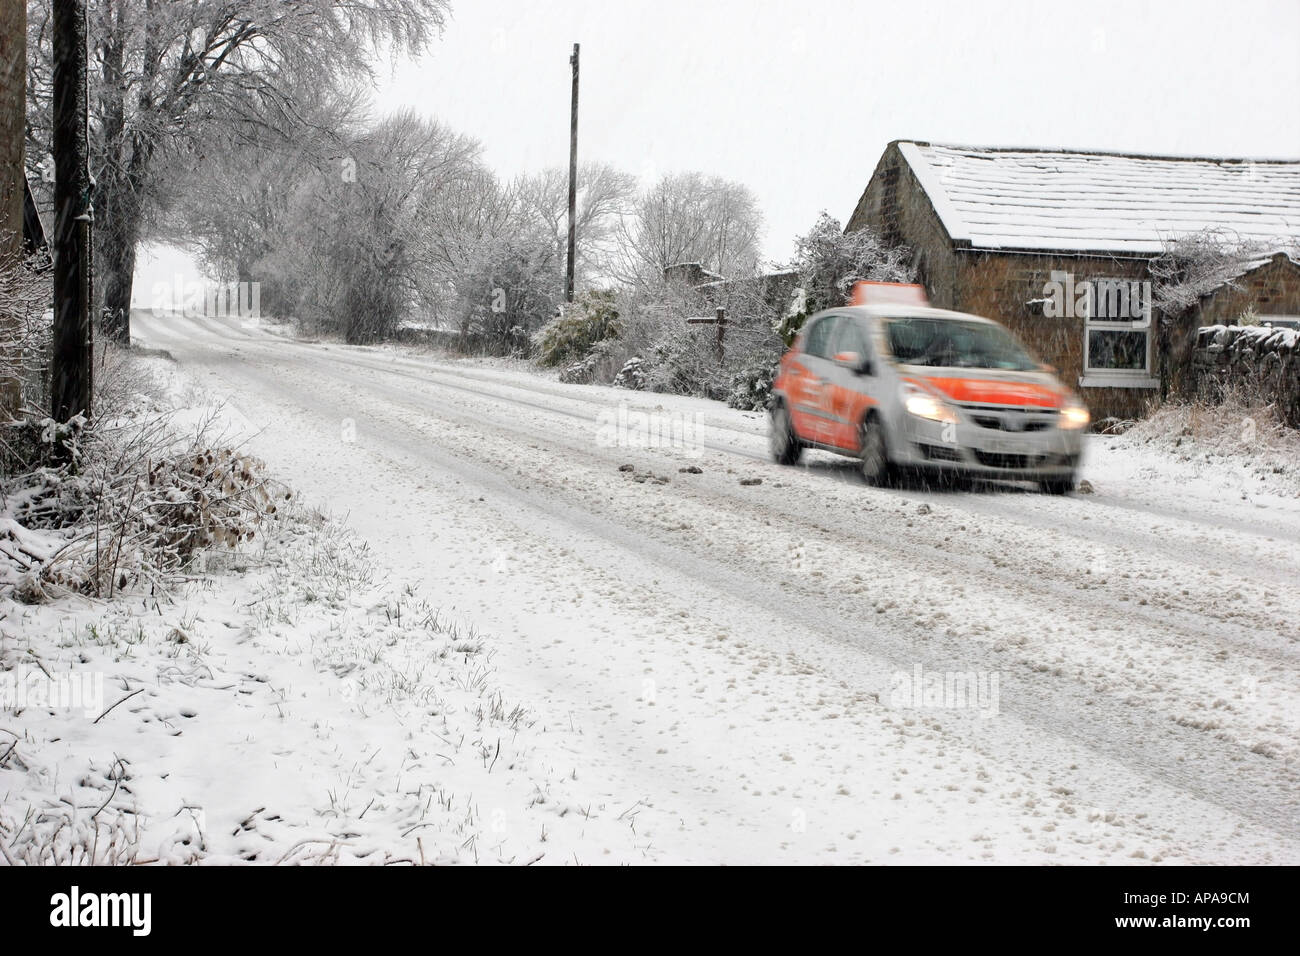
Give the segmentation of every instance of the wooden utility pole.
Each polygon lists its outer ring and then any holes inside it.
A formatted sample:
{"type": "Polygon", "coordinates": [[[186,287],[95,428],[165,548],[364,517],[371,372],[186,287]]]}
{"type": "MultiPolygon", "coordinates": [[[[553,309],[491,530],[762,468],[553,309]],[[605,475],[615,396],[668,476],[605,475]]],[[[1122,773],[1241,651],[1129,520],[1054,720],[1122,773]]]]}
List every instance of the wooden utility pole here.
{"type": "MultiPolygon", "coordinates": [[[[0,0],[0,143],[0,260],[7,266],[23,254],[23,232],[25,188],[25,168],[23,158],[25,111],[26,51],[26,0],[0,0]]],[[[21,403],[21,385],[17,375],[21,360],[21,348],[19,344],[21,317],[16,313],[0,315],[0,340],[5,353],[0,356],[0,419],[7,420],[18,416],[21,403]]]]}
{"type": "Polygon", "coordinates": [[[85,0],[53,0],[53,131],[52,146],[55,168],[55,220],[53,244],[54,316],[51,368],[51,412],[56,421],[66,422],[80,414],[89,415],[91,409],[93,349],[90,315],[91,283],[89,254],[93,213],[90,200],[87,130],[87,53],[85,0]]]}
{"type": "Polygon", "coordinates": [[[575,270],[577,173],[578,98],[579,94],[579,44],[575,42],[570,60],[572,71],[571,116],[568,203],[568,226],[566,284],[566,302],[572,302],[574,297],[575,270]]]}

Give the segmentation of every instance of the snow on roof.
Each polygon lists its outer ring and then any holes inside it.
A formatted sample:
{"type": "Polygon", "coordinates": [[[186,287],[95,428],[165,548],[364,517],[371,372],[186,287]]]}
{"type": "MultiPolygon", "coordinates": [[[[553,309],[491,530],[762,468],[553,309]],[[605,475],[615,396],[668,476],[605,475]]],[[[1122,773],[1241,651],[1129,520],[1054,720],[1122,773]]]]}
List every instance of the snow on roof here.
{"type": "Polygon", "coordinates": [[[1168,157],[1062,150],[971,147],[900,141],[897,147],[913,171],[952,239],[978,248],[1151,255],[1162,251],[1167,240],[1208,228],[1234,231],[1241,239],[1275,249],[1300,248],[1300,160],[1244,160],[1168,157]]]}
{"type": "Polygon", "coordinates": [[[1275,250],[1270,250],[1259,256],[1243,263],[1228,277],[1231,279],[1237,279],[1257,270],[1271,263],[1280,257],[1284,257],[1296,266],[1300,266],[1300,245],[1289,248],[1279,248],[1275,250]]]}

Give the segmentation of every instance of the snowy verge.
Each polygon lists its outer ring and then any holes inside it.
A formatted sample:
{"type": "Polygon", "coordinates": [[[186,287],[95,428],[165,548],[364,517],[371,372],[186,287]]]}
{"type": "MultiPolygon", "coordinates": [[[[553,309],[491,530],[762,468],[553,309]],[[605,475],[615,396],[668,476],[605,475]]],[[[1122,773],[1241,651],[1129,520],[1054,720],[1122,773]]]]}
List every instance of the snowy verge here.
{"type": "Polygon", "coordinates": [[[329,518],[301,515],[282,521],[258,552],[238,557],[208,581],[188,583],[166,601],[136,593],[111,602],[72,598],[36,606],[0,600],[0,837],[7,860],[32,863],[257,862],[530,862],[550,855],[570,860],[627,848],[629,828],[613,808],[583,803],[576,767],[551,766],[536,747],[543,732],[526,709],[496,690],[490,644],[409,591],[389,592],[367,549],[329,518]]]}
{"type": "MultiPolygon", "coordinates": [[[[138,579],[109,598],[62,589],[24,594],[14,573],[0,596],[0,864],[279,863],[622,862],[632,858],[635,814],[587,792],[580,768],[550,760],[547,744],[574,729],[540,726],[527,708],[498,690],[491,641],[438,609],[413,587],[392,587],[388,570],[338,520],[295,506],[267,518],[256,537],[220,551],[200,549],[173,575],[138,579]]],[[[171,402],[169,425],[178,431],[210,419],[213,410],[161,364],[161,386],[145,404],[154,414],[171,402]]],[[[9,518],[0,529],[0,540],[46,555],[76,536],[73,531],[31,531],[9,518]]]]}
{"type": "Polygon", "coordinates": [[[1287,496],[1300,496],[1300,432],[1281,423],[1271,408],[1228,403],[1218,406],[1200,404],[1168,403],[1110,442],[1115,448],[1158,452],[1176,468],[1181,467],[1196,473],[1216,476],[1227,487],[1241,483],[1252,489],[1287,496]]]}

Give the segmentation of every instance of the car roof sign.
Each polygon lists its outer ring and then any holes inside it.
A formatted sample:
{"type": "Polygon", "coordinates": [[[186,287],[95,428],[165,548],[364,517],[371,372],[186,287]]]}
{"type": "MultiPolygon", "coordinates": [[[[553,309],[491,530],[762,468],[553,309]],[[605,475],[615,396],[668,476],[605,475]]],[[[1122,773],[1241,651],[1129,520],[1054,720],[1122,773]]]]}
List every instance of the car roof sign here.
{"type": "Polygon", "coordinates": [[[923,286],[915,283],[896,283],[872,281],[859,281],[854,284],[850,304],[856,306],[893,304],[915,306],[929,306],[929,301],[923,286]]]}

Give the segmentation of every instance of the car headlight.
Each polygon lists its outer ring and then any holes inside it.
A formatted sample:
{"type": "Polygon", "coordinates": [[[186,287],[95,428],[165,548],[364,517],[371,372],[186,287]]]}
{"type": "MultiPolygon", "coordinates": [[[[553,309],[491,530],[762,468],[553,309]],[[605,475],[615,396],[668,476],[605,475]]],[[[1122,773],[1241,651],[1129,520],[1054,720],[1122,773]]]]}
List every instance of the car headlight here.
{"type": "Polygon", "coordinates": [[[905,385],[903,395],[904,407],[908,413],[921,418],[939,422],[956,424],[959,420],[956,411],[944,401],[911,385],[905,385]]]}
{"type": "Polygon", "coordinates": [[[1080,404],[1069,404],[1062,407],[1060,411],[1059,426],[1064,429],[1080,429],[1090,425],[1090,412],[1080,404]]]}

